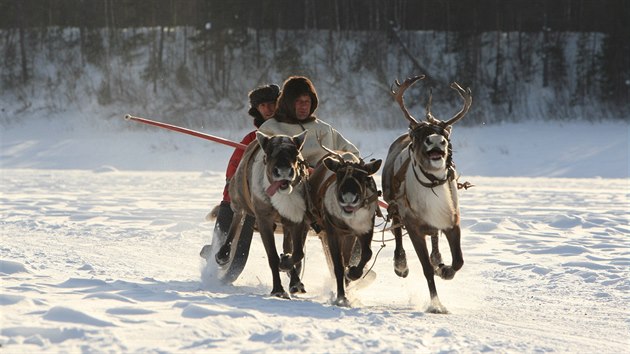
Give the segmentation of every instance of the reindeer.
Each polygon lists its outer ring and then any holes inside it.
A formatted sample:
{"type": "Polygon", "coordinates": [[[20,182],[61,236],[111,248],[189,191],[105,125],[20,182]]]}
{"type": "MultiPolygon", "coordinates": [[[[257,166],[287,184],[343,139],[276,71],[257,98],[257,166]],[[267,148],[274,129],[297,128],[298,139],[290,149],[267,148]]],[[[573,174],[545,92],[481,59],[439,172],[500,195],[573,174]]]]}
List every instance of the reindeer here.
{"type": "Polygon", "coordinates": [[[373,233],[375,214],[378,209],[377,205],[379,192],[372,176],[380,168],[382,160],[373,160],[367,163],[350,152],[337,153],[324,147],[330,153],[316,168],[309,178],[310,194],[313,205],[313,212],[318,225],[323,227],[324,233],[320,235],[329,266],[333,271],[336,279],[337,291],[336,305],[348,307],[350,304],[345,294],[345,286],[346,280],[353,281],[359,279],[363,274],[363,269],[373,254],[370,248],[373,233]],[[351,264],[355,242],[360,245],[360,259],[356,265],[351,264]]]}
{"type": "Polygon", "coordinates": [[[402,226],[406,229],[422,265],[424,274],[428,284],[431,301],[428,311],[435,313],[448,313],[439,300],[434,280],[434,273],[444,279],[451,279],[464,264],[460,243],[461,234],[457,190],[456,172],[452,160],[452,147],[449,138],[452,126],[466,114],[473,102],[470,88],[465,90],[455,82],[451,84],[451,88],[455,89],[464,100],[464,107],[448,121],[437,120],[431,113],[431,94],[426,107],[426,121],[419,122],[411,116],[404,104],[403,97],[405,91],[424,76],[417,76],[406,80],[401,84],[396,80],[397,92],[392,88],[391,92],[410,124],[408,133],[397,138],[390,146],[382,174],[382,184],[384,199],[389,203],[388,216],[392,221],[395,238],[394,265],[395,273],[401,277],[406,277],[409,271],[407,265],[405,252],[402,243],[402,226]],[[452,257],[452,265],[443,265],[438,243],[440,230],[448,240],[452,257]],[[426,235],[431,235],[432,249],[430,256],[425,240],[426,235]]]}
{"type": "Polygon", "coordinates": [[[231,243],[234,238],[243,213],[255,216],[258,229],[264,245],[273,279],[272,296],[289,299],[290,297],[282,286],[279,271],[290,272],[291,277],[290,288],[291,292],[303,292],[304,287],[300,280],[296,267],[304,257],[304,241],[309,227],[305,219],[305,212],[307,208],[307,187],[308,167],[301,154],[301,150],[306,136],[306,131],[292,137],[282,135],[268,136],[258,130],[256,134],[257,144],[249,144],[229,187],[229,192],[232,200],[231,205],[235,213],[225,244],[220,248],[215,257],[218,264],[223,265],[228,262],[231,249],[231,243]],[[285,237],[284,252],[279,258],[276,248],[274,237],[275,223],[281,223],[285,237]]]}

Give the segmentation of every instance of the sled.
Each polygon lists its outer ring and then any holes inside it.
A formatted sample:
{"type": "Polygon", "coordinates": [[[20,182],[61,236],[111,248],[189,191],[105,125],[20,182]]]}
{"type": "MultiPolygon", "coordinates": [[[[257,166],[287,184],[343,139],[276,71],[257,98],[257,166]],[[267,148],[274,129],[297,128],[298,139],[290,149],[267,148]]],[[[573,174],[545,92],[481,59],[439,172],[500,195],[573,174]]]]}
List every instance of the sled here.
{"type": "Polygon", "coordinates": [[[241,236],[241,228],[243,224],[245,216],[244,214],[232,243],[229,260],[225,265],[218,265],[215,260],[215,255],[224,243],[227,237],[226,233],[221,232],[218,222],[216,223],[213,232],[211,243],[203,248],[200,255],[208,262],[216,266],[216,275],[219,280],[225,284],[231,284],[240,276],[247,262],[252,239],[252,234],[241,236]]]}
{"type": "MultiPolygon", "coordinates": [[[[213,232],[211,243],[203,247],[200,256],[216,267],[216,277],[222,282],[226,284],[231,284],[240,276],[247,262],[253,236],[245,235],[241,235],[241,229],[245,220],[241,220],[239,227],[232,243],[229,260],[225,265],[221,266],[215,260],[215,255],[224,243],[227,237],[227,233],[222,233],[216,222],[213,232]]],[[[219,206],[217,205],[204,217],[208,221],[216,221],[219,206]]],[[[277,236],[283,236],[282,224],[277,224],[274,233],[277,236]]],[[[309,230],[308,236],[316,235],[313,230],[309,230]]],[[[254,231],[258,233],[258,228],[254,224],[254,231]]]]}
{"type": "MultiPolygon", "coordinates": [[[[229,259],[227,263],[222,266],[218,265],[215,260],[215,255],[224,243],[227,238],[227,234],[222,233],[217,224],[215,224],[212,239],[210,244],[203,247],[200,255],[208,262],[212,262],[216,267],[216,275],[218,279],[224,283],[229,284],[233,283],[241,274],[247,262],[252,239],[252,236],[241,237],[241,228],[243,224],[245,216],[243,216],[233,241],[229,259]]],[[[157,121],[127,114],[123,117],[129,121],[133,121],[181,133],[212,141],[238,149],[244,150],[247,146],[243,144],[227,139],[193,130],[157,121]]],[[[361,253],[360,249],[353,243],[352,252],[352,256],[350,260],[344,262],[346,266],[357,264],[361,253]]],[[[325,254],[330,272],[334,274],[331,261],[330,254],[325,254]]],[[[374,277],[374,272],[366,272],[363,278],[369,279],[374,277]]],[[[387,210],[387,204],[381,200],[378,201],[379,206],[387,210]]],[[[214,216],[214,210],[206,216],[206,220],[211,221],[214,216]]],[[[282,234],[282,227],[278,225],[274,232],[282,234]]],[[[311,229],[308,235],[318,235],[315,231],[311,229]]],[[[327,249],[324,241],[322,239],[322,245],[325,251],[327,249]]],[[[304,259],[300,262],[304,265],[304,259]]]]}
{"type": "MultiPolygon", "coordinates": [[[[247,262],[253,237],[241,235],[240,228],[243,224],[242,219],[231,247],[230,257],[228,263],[222,266],[218,265],[214,258],[219,249],[225,242],[227,234],[221,232],[217,223],[214,228],[211,243],[205,246],[201,252],[201,256],[214,266],[216,267],[216,276],[223,284],[230,284],[237,280],[242,272],[247,262]]],[[[315,236],[319,238],[322,244],[326,261],[330,274],[334,279],[334,274],[331,256],[325,240],[318,235],[313,229],[309,229],[308,236],[315,236]]],[[[373,271],[366,271],[364,275],[366,281],[356,281],[349,284],[362,284],[358,286],[351,286],[350,288],[360,289],[370,284],[374,279],[376,275],[373,271]]],[[[354,243],[352,250],[352,255],[346,265],[346,267],[356,265],[359,261],[361,253],[360,247],[354,243]]],[[[206,221],[216,221],[218,205],[206,217],[206,221]]],[[[278,224],[275,232],[276,236],[283,236],[282,226],[278,224]]],[[[302,267],[305,261],[304,259],[302,263],[302,267]]],[[[257,231],[256,226],[253,230],[257,231]]]]}

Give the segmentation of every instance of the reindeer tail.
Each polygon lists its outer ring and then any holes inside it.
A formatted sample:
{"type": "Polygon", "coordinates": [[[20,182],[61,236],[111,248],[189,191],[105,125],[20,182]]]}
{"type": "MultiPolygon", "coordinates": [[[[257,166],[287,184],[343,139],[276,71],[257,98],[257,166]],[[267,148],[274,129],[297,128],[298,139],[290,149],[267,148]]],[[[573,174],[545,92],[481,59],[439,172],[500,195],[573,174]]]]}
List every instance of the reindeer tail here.
{"type": "Polygon", "coordinates": [[[217,218],[220,205],[221,204],[218,204],[206,215],[205,220],[208,221],[212,221],[217,219],[215,218],[217,218]]]}

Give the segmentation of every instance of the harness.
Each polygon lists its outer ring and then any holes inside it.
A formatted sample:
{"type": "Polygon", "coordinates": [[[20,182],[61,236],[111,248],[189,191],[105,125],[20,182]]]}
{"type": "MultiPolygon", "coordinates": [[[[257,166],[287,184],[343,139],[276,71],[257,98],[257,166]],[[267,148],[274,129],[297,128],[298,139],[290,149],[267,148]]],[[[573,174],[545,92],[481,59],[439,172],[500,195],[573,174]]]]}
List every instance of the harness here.
{"type": "Polygon", "coordinates": [[[417,181],[423,186],[427,188],[433,188],[444,184],[455,179],[455,170],[451,164],[447,167],[447,173],[445,179],[440,179],[433,175],[425,171],[421,166],[416,163],[415,159],[412,155],[411,150],[411,144],[408,150],[409,157],[404,161],[405,171],[402,172],[406,172],[406,168],[408,167],[409,161],[413,161],[414,167],[418,167],[425,177],[430,181],[429,183],[422,181],[419,177],[415,168],[412,169],[412,170],[417,181]]]}
{"type": "MultiPolygon", "coordinates": [[[[362,197],[362,201],[358,208],[363,208],[376,201],[380,195],[373,177],[367,175],[367,186],[363,183],[359,182],[356,177],[352,177],[355,170],[368,175],[366,171],[355,165],[348,164],[339,170],[342,172],[334,172],[320,184],[314,199],[313,204],[312,214],[317,225],[322,225],[326,221],[337,229],[343,231],[351,232],[352,230],[345,225],[338,225],[328,214],[324,212],[324,197],[330,186],[337,181],[337,175],[344,173],[343,177],[339,180],[338,185],[342,184],[349,179],[354,179],[360,188],[360,194],[362,197]],[[366,195],[369,191],[372,194],[366,195]]],[[[376,215],[383,217],[380,208],[376,208],[376,215]]]]}
{"type": "MultiPolygon", "coordinates": [[[[241,183],[242,189],[244,196],[245,202],[248,208],[248,214],[254,215],[253,211],[254,209],[251,196],[249,185],[248,177],[248,173],[242,173],[241,183]]],[[[246,164],[246,171],[249,171],[253,162],[253,158],[257,152],[260,148],[260,144],[255,144],[250,153],[247,157],[246,164]]],[[[243,161],[240,162],[243,163],[243,161]]]]}
{"type": "MultiPolygon", "coordinates": [[[[248,214],[254,215],[254,210],[248,177],[248,173],[242,173],[241,183],[243,194],[248,211],[248,214]]],[[[298,158],[298,164],[297,175],[295,179],[291,184],[293,187],[305,181],[308,177],[308,165],[303,158],[298,158]]],[[[246,164],[246,170],[249,171],[254,160],[254,157],[260,148],[260,144],[256,144],[251,150],[247,156],[246,154],[247,159],[243,162],[246,164]]],[[[308,190],[305,194],[305,198],[308,206],[309,201],[308,190]]],[[[266,164],[266,154],[263,158],[263,163],[266,164]]]]}
{"type": "MultiPolygon", "coordinates": [[[[412,152],[413,142],[407,144],[408,155],[402,163],[399,169],[392,178],[392,191],[393,201],[389,203],[387,210],[388,214],[387,221],[393,218],[400,219],[399,205],[396,201],[403,196],[403,202],[408,209],[412,209],[411,204],[404,189],[401,192],[401,186],[405,179],[410,163],[413,165],[412,169],[415,179],[421,186],[431,189],[433,193],[437,196],[433,188],[449,183],[456,179],[456,172],[451,159],[450,145],[447,160],[447,172],[445,178],[441,179],[427,172],[416,162],[412,152]],[[417,167],[423,175],[429,182],[422,181],[415,167],[417,167]]],[[[407,134],[410,136],[419,128],[424,129],[431,128],[437,133],[442,135],[448,138],[448,132],[443,127],[427,125],[422,125],[407,134]]],[[[467,189],[472,186],[467,182],[463,184],[457,183],[457,189],[465,188],[467,189]]],[[[450,187],[451,197],[455,203],[455,191],[450,187]]],[[[395,225],[391,228],[402,227],[402,225],[395,225]]]]}

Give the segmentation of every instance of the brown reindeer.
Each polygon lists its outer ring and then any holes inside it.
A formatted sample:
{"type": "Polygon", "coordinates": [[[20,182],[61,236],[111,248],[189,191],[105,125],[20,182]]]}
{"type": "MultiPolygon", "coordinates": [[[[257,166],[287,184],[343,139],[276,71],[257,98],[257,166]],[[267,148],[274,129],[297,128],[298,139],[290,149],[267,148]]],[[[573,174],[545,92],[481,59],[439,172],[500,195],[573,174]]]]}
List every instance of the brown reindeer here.
{"type": "Polygon", "coordinates": [[[318,224],[323,227],[324,232],[320,235],[328,263],[336,278],[337,291],[336,306],[350,306],[345,291],[346,282],[358,280],[363,274],[364,267],[372,255],[370,244],[372,240],[375,216],[378,206],[378,191],[372,175],[377,172],[381,165],[382,160],[373,160],[367,163],[351,153],[336,153],[327,149],[331,154],[325,157],[309,178],[310,193],[313,204],[314,214],[318,224]],[[360,247],[360,260],[354,265],[353,258],[353,248],[356,242],[360,247]]]}
{"type": "Polygon", "coordinates": [[[290,298],[282,286],[279,271],[291,272],[291,292],[303,292],[304,288],[296,268],[304,257],[304,242],[308,228],[305,212],[307,207],[306,188],[308,167],[300,152],[304,143],[306,131],[292,137],[282,135],[268,136],[258,130],[257,143],[249,144],[229,187],[229,191],[232,201],[231,206],[235,213],[225,244],[220,248],[215,257],[219,265],[226,264],[229,260],[233,240],[244,213],[255,216],[258,229],[264,245],[273,279],[271,295],[283,298],[290,298]],[[284,254],[279,257],[275,246],[274,231],[276,222],[281,224],[285,235],[284,254]]]}
{"type": "Polygon", "coordinates": [[[430,113],[431,95],[426,106],[426,121],[419,122],[411,116],[404,104],[403,97],[405,90],[425,76],[417,76],[406,80],[401,84],[396,80],[397,91],[392,89],[392,93],[410,124],[408,133],[396,139],[390,147],[382,174],[382,184],[384,199],[389,203],[388,216],[393,222],[396,245],[394,253],[394,267],[397,275],[405,278],[408,274],[408,270],[405,253],[402,243],[402,227],[406,228],[423,268],[424,275],[428,283],[431,301],[428,311],[436,313],[448,313],[439,300],[434,280],[434,273],[444,279],[451,279],[464,264],[460,243],[460,220],[457,193],[456,171],[452,162],[452,150],[449,138],[452,126],[466,114],[472,104],[472,96],[469,88],[465,90],[456,83],[451,83],[451,88],[455,89],[464,100],[464,105],[460,112],[447,121],[438,120],[430,113]],[[438,243],[440,230],[448,240],[452,257],[452,266],[444,265],[439,250],[438,243]],[[425,240],[425,236],[431,236],[432,248],[430,256],[425,240]]]}

